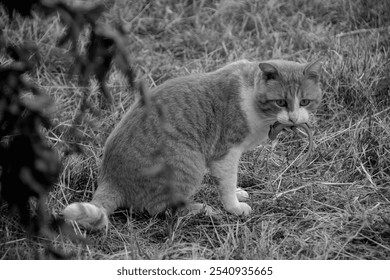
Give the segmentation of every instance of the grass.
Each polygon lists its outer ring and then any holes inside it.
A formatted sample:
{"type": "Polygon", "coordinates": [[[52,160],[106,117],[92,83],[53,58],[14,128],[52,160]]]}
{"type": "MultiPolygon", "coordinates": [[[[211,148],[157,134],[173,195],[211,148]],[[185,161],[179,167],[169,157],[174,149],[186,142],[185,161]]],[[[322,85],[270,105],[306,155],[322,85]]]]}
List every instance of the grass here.
{"type": "MultiPolygon", "coordinates": [[[[270,144],[247,153],[242,157],[239,174],[239,185],[251,194],[250,204],[254,210],[249,219],[241,219],[223,212],[217,219],[204,216],[172,218],[148,217],[139,213],[120,211],[111,217],[111,225],[107,234],[100,232],[87,233],[75,227],[76,233],[88,236],[88,245],[78,244],[61,235],[54,237],[53,245],[75,259],[390,259],[390,111],[390,3],[386,0],[334,0],[214,1],[158,0],[150,1],[106,1],[108,8],[103,21],[115,25],[120,15],[128,32],[128,50],[134,67],[154,86],[174,77],[191,73],[211,71],[229,62],[243,58],[254,60],[281,58],[304,62],[324,56],[323,102],[317,113],[314,138],[316,147],[306,168],[289,167],[289,154],[295,145],[288,136],[280,137],[276,146],[270,144]]],[[[6,22],[4,13],[0,8],[1,22],[7,42],[18,44],[27,40],[36,44],[40,49],[41,65],[28,77],[52,96],[58,109],[53,117],[54,128],[47,132],[48,139],[62,154],[66,146],[74,140],[69,131],[83,91],[76,83],[66,79],[66,71],[72,62],[65,48],[57,48],[56,42],[64,30],[57,17],[24,19],[17,16],[11,24],[6,22]]],[[[62,157],[63,166],[59,180],[48,197],[48,207],[54,213],[59,213],[69,202],[89,200],[96,187],[96,179],[104,142],[112,129],[132,102],[134,93],[129,90],[124,78],[114,69],[110,74],[108,85],[115,98],[114,111],[102,111],[100,116],[89,114],[78,129],[86,138],[81,142],[85,154],[62,157]]],[[[46,241],[39,238],[28,240],[14,218],[6,215],[6,205],[0,206],[0,258],[5,259],[31,259],[44,249],[46,241]]],[[[221,208],[215,188],[206,176],[202,190],[196,198],[216,208],[221,208]]],[[[89,101],[99,106],[96,82],[91,81],[89,101]]],[[[8,63],[8,58],[0,56],[0,63],[8,63]]]]}

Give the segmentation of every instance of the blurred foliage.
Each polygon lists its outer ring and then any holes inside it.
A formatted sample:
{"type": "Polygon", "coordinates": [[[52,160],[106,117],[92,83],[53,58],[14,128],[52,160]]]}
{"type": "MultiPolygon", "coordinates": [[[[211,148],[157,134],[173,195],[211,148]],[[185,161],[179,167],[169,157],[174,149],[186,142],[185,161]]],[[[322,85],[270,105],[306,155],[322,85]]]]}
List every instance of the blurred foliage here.
{"type": "Polygon", "coordinates": [[[35,5],[39,3],[39,0],[26,0],[28,1],[20,0],[1,0],[0,3],[7,9],[9,17],[11,20],[13,17],[15,12],[19,13],[21,15],[26,17],[28,16],[32,16],[32,11],[35,5]]]}
{"type": "MultiPolygon", "coordinates": [[[[0,35],[0,47],[13,61],[7,65],[0,65],[0,175],[1,201],[7,202],[11,214],[18,212],[21,222],[30,237],[41,234],[49,238],[52,234],[52,228],[56,228],[69,234],[69,230],[59,217],[50,217],[45,205],[46,196],[58,178],[60,170],[60,165],[57,153],[46,141],[44,131],[51,128],[50,114],[54,111],[53,103],[49,96],[32,83],[26,77],[31,70],[36,67],[39,60],[39,51],[36,47],[26,43],[20,46],[8,46],[3,37],[0,35]]],[[[8,10],[11,21],[15,13],[19,13],[23,16],[31,16],[33,7],[41,12],[40,15],[47,16],[58,13],[62,22],[66,27],[65,33],[59,40],[60,47],[68,42],[72,44],[71,52],[75,59],[74,65],[70,72],[79,76],[79,81],[82,86],[86,85],[91,76],[95,76],[103,93],[102,106],[113,104],[113,99],[105,84],[105,80],[113,60],[126,76],[130,85],[134,86],[135,75],[126,54],[123,39],[123,31],[95,23],[105,8],[101,4],[91,8],[77,8],[71,7],[62,2],[32,1],[1,1],[0,2],[8,10]],[[89,42],[84,53],[78,46],[79,36],[86,28],[91,28],[89,42]]],[[[87,109],[98,111],[87,103],[87,93],[84,93],[76,122],[81,119],[87,109]]],[[[55,258],[63,258],[67,257],[48,245],[46,253],[55,258]]],[[[146,94],[143,86],[139,82],[142,97],[146,94]]],[[[81,152],[80,146],[76,146],[72,151],[81,152]]]]}
{"type": "Polygon", "coordinates": [[[42,128],[50,128],[50,120],[44,112],[50,111],[52,103],[49,97],[41,92],[32,84],[26,81],[23,75],[32,67],[31,63],[24,58],[23,53],[28,52],[27,47],[8,47],[8,52],[16,60],[9,65],[0,68],[0,159],[2,170],[0,179],[2,199],[6,200],[11,208],[15,207],[20,211],[22,224],[27,226],[30,221],[27,205],[30,197],[38,198],[46,193],[57,178],[59,171],[59,166],[56,153],[51,149],[45,141],[42,132],[42,128]],[[32,92],[34,97],[24,97],[25,92],[32,92]]]}

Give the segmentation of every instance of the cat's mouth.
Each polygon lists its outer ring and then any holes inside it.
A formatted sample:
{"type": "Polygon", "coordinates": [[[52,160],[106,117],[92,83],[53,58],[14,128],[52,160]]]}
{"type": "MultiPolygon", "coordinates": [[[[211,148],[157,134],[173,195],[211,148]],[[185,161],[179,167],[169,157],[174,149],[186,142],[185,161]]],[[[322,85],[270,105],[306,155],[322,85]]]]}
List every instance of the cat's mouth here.
{"type": "Polygon", "coordinates": [[[312,131],[308,124],[306,123],[299,124],[295,125],[288,124],[284,124],[277,121],[272,125],[270,127],[269,135],[268,135],[270,140],[275,140],[278,134],[284,130],[282,129],[289,128],[293,130],[293,131],[302,137],[307,137],[309,142],[308,146],[308,150],[304,157],[296,166],[300,166],[307,159],[311,153],[313,148],[313,136],[312,131]]]}
{"type": "Polygon", "coordinates": [[[276,122],[270,126],[269,136],[268,134],[268,136],[271,141],[275,140],[277,136],[283,129],[288,127],[291,128],[292,126],[293,125],[284,124],[277,121],[278,122],[276,122]]]}
{"type": "Polygon", "coordinates": [[[278,134],[284,130],[282,129],[289,128],[300,134],[309,138],[311,137],[312,133],[310,128],[308,124],[307,123],[295,124],[284,124],[277,121],[273,124],[270,127],[269,135],[268,135],[270,140],[275,140],[278,134]],[[304,135],[302,131],[306,133],[304,135]],[[299,130],[297,132],[297,129],[301,129],[299,130]]]}

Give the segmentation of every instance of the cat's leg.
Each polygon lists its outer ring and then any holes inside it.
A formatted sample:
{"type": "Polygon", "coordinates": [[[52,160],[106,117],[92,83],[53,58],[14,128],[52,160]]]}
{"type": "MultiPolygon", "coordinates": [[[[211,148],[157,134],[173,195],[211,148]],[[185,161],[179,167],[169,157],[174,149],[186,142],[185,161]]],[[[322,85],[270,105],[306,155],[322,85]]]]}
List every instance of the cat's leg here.
{"type": "Polygon", "coordinates": [[[64,209],[63,214],[65,219],[76,222],[84,228],[92,230],[96,230],[104,228],[108,229],[108,225],[109,221],[108,216],[119,207],[122,203],[122,199],[123,195],[115,190],[115,188],[111,187],[105,182],[101,182],[94,195],[92,201],[88,202],[76,202],[69,205],[64,209]]]}
{"type": "Polygon", "coordinates": [[[247,204],[239,201],[238,197],[242,199],[247,196],[246,192],[242,190],[237,192],[237,187],[236,189],[237,181],[238,164],[242,151],[237,148],[231,148],[227,155],[221,160],[215,161],[211,164],[211,174],[217,179],[218,183],[218,190],[223,204],[225,209],[229,212],[233,214],[240,215],[249,215],[251,211],[251,207],[247,204]]]}
{"type": "Polygon", "coordinates": [[[146,203],[144,207],[149,213],[153,215],[164,211],[168,208],[172,208],[177,209],[180,215],[194,215],[202,213],[208,215],[214,214],[213,208],[203,203],[195,202],[193,198],[201,187],[203,178],[206,171],[206,164],[203,154],[195,150],[189,150],[188,147],[180,143],[175,142],[175,153],[168,156],[164,159],[166,164],[170,167],[170,171],[169,178],[157,177],[149,183],[151,185],[142,189],[149,190],[146,203]],[[164,185],[169,188],[155,188],[159,185],[164,185]]]}

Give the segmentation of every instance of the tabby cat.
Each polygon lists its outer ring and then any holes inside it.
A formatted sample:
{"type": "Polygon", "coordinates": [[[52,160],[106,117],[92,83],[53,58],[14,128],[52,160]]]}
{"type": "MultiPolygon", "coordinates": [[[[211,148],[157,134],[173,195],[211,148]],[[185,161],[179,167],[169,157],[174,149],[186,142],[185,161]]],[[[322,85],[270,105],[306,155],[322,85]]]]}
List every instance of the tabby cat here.
{"type": "Polygon", "coordinates": [[[191,199],[201,185],[203,177],[207,169],[217,181],[219,196],[226,211],[236,215],[249,215],[252,209],[245,201],[249,196],[245,190],[236,187],[239,160],[242,153],[256,147],[268,138],[271,125],[277,122],[292,125],[308,122],[309,116],[319,105],[322,95],[319,83],[321,64],[319,60],[306,64],[282,60],[272,60],[261,62],[251,62],[243,60],[228,65],[214,72],[202,74],[194,74],[170,80],[152,90],[150,94],[150,105],[146,107],[142,99],[137,99],[106,141],[102,163],[98,180],[98,187],[90,203],[74,203],[65,208],[63,214],[66,219],[76,221],[87,229],[99,229],[108,225],[108,216],[118,208],[130,208],[154,215],[160,213],[182,201],[191,212],[211,211],[211,207],[198,203],[194,203],[191,199]],[[165,120],[169,127],[161,123],[161,108],[165,109],[165,120]]]}

